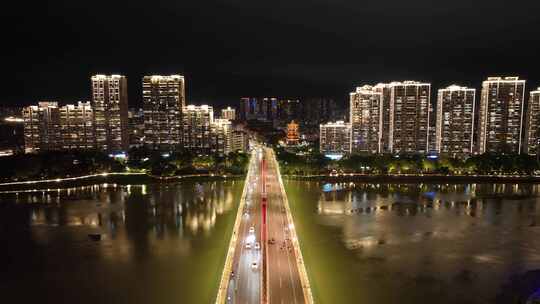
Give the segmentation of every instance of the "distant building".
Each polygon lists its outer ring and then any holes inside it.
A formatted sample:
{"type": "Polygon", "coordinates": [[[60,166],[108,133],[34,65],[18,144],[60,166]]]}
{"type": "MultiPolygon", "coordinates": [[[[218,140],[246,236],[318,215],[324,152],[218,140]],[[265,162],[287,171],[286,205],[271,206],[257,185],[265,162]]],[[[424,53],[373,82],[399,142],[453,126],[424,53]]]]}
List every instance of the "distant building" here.
{"type": "Polygon", "coordinates": [[[335,120],[339,118],[337,114],[337,106],[334,100],[330,98],[318,97],[312,97],[303,99],[300,103],[300,112],[297,116],[293,118],[302,125],[308,127],[313,126],[317,126],[322,123],[324,123],[335,120]]]}
{"type": "Polygon", "coordinates": [[[489,77],[482,85],[482,89],[479,112],[479,153],[493,152],[494,153],[520,153],[522,148],[525,84],[525,80],[521,80],[517,77],[489,77]]]}
{"type": "Polygon", "coordinates": [[[530,94],[528,105],[526,124],[527,136],[527,154],[537,155],[540,151],[539,152],[540,146],[540,87],[535,91],[531,91],[530,94]]]}
{"type": "Polygon", "coordinates": [[[214,122],[213,113],[213,107],[206,105],[197,106],[193,105],[189,105],[183,108],[183,144],[184,148],[191,150],[197,153],[206,154],[210,154],[213,146],[213,141],[212,126],[214,122]]]}
{"type": "Polygon", "coordinates": [[[351,146],[352,152],[382,153],[382,111],[383,93],[375,90],[372,86],[366,85],[367,86],[358,87],[355,92],[350,93],[350,120],[352,132],[351,137],[351,146]]]}
{"type": "Polygon", "coordinates": [[[145,127],[144,132],[144,144],[159,149],[172,149],[180,145],[182,138],[182,110],[185,105],[185,86],[184,77],[180,75],[160,76],[162,75],[154,75],[152,76],[144,76],[142,81],[143,89],[143,103],[145,127]]]}
{"type": "Polygon", "coordinates": [[[473,135],[475,131],[474,123],[475,121],[475,89],[453,85],[446,88],[438,90],[436,122],[436,151],[440,154],[463,158],[473,154],[473,135]]]}
{"type": "Polygon", "coordinates": [[[302,115],[302,110],[301,103],[299,99],[295,99],[279,98],[277,105],[277,117],[280,123],[284,125],[292,120],[298,120],[302,115]]]}
{"type": "Polygon", "coordinates": [[[269,121],[274,123],[278,116],[278,102],[277,98],[271,97],[273,98],[263,97],[265,98],[251,97],[244,97],[240,99],[239,115],[240,120],[244,121],[255,120],[269,121]]]}
{"type": "Polygon", "coordinates": [[[29,153],[32,152],[52,150],[59,150],[60,113],[57,102],[43,101],[38,103],[38,106],[34,105],[23,108],[24,131],[25,145],[25,152],[29,153]]]}
{"type": "Polygon", "coordinates": [[[125,76],[117,75],[96,75],[91,77],[92,89],[92,105],[94,113],[94,124],[97,149],[108,151],[123,151],[127,150],[129,145],[128,122],[128,109],[127,80],[125,76]]]}
{"type": "Polygon", "coordinates": [[[262,104],[262,100],[258,98],[254,97],[243,97],[240,101],[240,105],[239,109],[240,119],[244,121],[262,119],[266,119],[266,113],[265,109],[262,104]]]}
{"type": "Polygon", "coordinates": [[[234,108],[228,107],[226,108],[221,110],[221,118],[229,120],[235,120],[236,118],[236,111],[234,108]]]}
{"type": "Polygon", "coordinates": [[[287,125],[287,129],[286,144],[291,146],[298,145],[300,140],[299,131],[299,125],[293,120],[288,124],[287,125]]]}
{"type": "Polygon", "coordinates": [[[351,125],[342,121],[335,122],[331,122],[324,124],[320,124],[320,152],[328,157],[333,158],[340,158],[344,155],[351,153],[351,125]]]}
{"type": "Polygon", "coordinates": [[[66,150],[73,149],[91,149],[95,148],[95,140],[93,120],[93,111],[90,102],[80,102],[76,105],[71,104],[60,107],[60,120],[59,124],[60,136],[58,146],[58,148],[66,150]]]}

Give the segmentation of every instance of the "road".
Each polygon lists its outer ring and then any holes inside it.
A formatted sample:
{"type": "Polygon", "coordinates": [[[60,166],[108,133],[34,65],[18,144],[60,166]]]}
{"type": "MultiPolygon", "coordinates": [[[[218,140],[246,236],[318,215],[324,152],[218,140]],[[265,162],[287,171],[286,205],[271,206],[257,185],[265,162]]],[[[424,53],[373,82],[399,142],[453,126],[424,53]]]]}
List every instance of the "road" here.
{"type": "Polygon", "coordinates": [[[269,240],[274,239],[276,243],[268,245],[269,277],[269,303],[274,303],[278,304],[285,303],[289,304],[298,303],[306,303],[304,296],[295,254],[291,240],[291,235],[290,226],[287,219],[284,201],[277,176],[278,172],[273,159],[273,155],[270,149],[265,149],[266,169],[266,179],[268,203],[268,236],[269,240]]]}
{"type": "Polygon", "coordinates": [[[242,213],[242,220],[238,230],[239,234],[237,240],[233,262],[233,267],[234,275],[230,278],[227,294],[228,303],[260,303],[261,277],[261,251],[254,248],[256,241],[260,244],[261,208],[261,170],[262,150],[253,154],[254,159],[251,160],[248,174],[246,178],[247,188],[244,209],[242,213]],[[252,262],[257,262],[257,269],[252,268],[252,262]],[[249,241],[251,249],[245,248],[249,241]],[[255,230],[253,233],[249,231],[252,226],[255,230]]]}
{"type": "Polygon", "coordinates": [[[244,208],[238,231],[233,258],[232,267],[234,274],[230,276],[227,288],[227,303],[266,303],[262,290],[262,285],[266,283],[268,290],[267,303],[286,304],[307,303],[302,285],[298,263],[292,240],[297,235],[291,231],[295,228],[289,222],[282,189],[278,177],[278,172],[272,149],[258,147],[252,157],[246,181],[247,189],[244,208]],[[262,205],[263,197],[266,197],[267,211],[267,240],[272,240],[262,245],[263,211],[262,205]],[[266,249],[267,254],[268,274],[267,279],[263,280],[263,253],[266,249]],[[253,248],[255,243],[262,244],[260,249],[253,248]],[[257,268],[252,267],[253,262],[257,263],[257,268]],[[254,232],[250,232],[250,227],[254,227],[254,232]],[[250,243],[250,248],[246,248],[246,243],[250,243]]]}

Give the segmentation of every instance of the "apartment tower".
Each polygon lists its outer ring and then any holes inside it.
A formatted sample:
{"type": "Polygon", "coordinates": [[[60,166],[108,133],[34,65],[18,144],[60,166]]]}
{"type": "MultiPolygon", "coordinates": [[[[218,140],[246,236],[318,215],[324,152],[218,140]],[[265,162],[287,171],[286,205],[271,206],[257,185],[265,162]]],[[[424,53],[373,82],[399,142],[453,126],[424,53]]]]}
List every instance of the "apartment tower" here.
{"type": "Polygon", "coordinates": [[[350,109],[351,139],[351,146],[352,152],[378,153],[382,153],[382,147],[383,109],[382,105],[383,99],[383,93],[375,90],[372,86],[367,85],[357,88],[355,92],[350,93],[350,109]]]}
{"type": "Polygon", "coordinates": [[[479,122],[478,151],[480,154],[488,152],[493,153],[520,153],[522,149],[522,143],[524,115],[524,108],[525,80],[521,80],[517,77],[489,77],[482,85],[481,97],[479,109],[479,122]]]}
{"type": "Polygon", "coordinates": [[[535,91],[531,91],[530,94],[528,104],[526,124],[527,136],[527,153],[533,155],[538,155],[540,147],[540,87],[535,91]]]}
{"type": "Polygon", "coordinates": [[[446,88],[438,90],[437,103],[435,148],[438,154],[462,158],[470,156],[473,152],[473,135],[475,131],[474,120],[475,122],[475,89],[453,85],[446,88]]]}
{"type": "Polygon", "coordinates": [[[145,76],[142,81],[143,91],[144,129],[144,144],[159,149],[171,149],[180,146],[182,139],[182,110],[185,105],[185,81],[183,76],[177,75],[164,76],[156,75],[151,76],[145,76]]]}
{"type": "Polygon", "coordinates": [[[381,112],[382,118],[381,153],[402,153],[418,153],[425,154],[429,152],[429,138],[430,105],[431,84],[414,81],[405,81],[401,82],[393,82],[385,84],[378,84],[374,87],[374,91],[382,93],[382,108],[381,112]]]}
{"type": "Polygon", "coordinates": [[[129,145],[128,116],[127,80],[125,76],[117,75],[96,75],[91,77],[92,93],[92,103],[94,114],[94,123],[95,145],[97,149],[107,151],[124,151],[128,149],[129,145]]]}

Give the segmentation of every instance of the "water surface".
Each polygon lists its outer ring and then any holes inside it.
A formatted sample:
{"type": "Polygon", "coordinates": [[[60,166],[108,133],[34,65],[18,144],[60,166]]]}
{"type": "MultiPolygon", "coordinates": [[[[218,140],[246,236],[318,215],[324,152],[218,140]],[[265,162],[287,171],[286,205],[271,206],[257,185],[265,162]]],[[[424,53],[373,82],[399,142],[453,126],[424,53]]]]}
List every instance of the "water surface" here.
{"type": "Polygon", "coordinates": [[[304,181],[286,181],[285,186],[287,191],[316,301],[323,303],[515,303],[540,287],[540,276],[535,270],[540,269],[540,249],[539,186],[528,184],[484,184],[442,185],[410,184],[328,184],[304,181]]]}
{"type": "Polygon", "coordinates": [[[215,297],[243,184],[241,181],[198,183],[191,182],[165,186],[118,186],[104,185],[76,188],[68,190],[0,195],[0,232],[2,269],[0,273],[0,293],[3,300],[12,300],[7,303],[212,303],[215,297]],[[102,241],[90,240],[89,234],[102,234],[102,241]]]}

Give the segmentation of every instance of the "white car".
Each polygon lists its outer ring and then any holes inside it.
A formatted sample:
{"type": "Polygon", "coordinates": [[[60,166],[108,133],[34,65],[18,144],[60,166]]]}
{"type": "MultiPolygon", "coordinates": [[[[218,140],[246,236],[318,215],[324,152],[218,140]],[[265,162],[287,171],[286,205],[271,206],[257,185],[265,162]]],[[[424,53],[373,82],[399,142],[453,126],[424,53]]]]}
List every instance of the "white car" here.
{"type": "Polygon", "coordinates": [[[254,233],[255,232],[255,228],[253,226],[249,228],[249,233],[254,233]]]}
{"type": "Polygon", "coordinates": [[[251,265],[251,267],[254,271],[255,270],[259,267],[258,266],[257,262],[253,262],[251,265]]]}
{"type": "Polygon", "coordinates": [[[260,249],[260,245],[259,242],[256,242],[254,245],[254,249],[259,250],[260,249]]]}
{"type": "Polygon", "coordinates": [[[247,242],[245,245],[246,250],[247,249],[251,249],[251,243],[247,242]]]}

